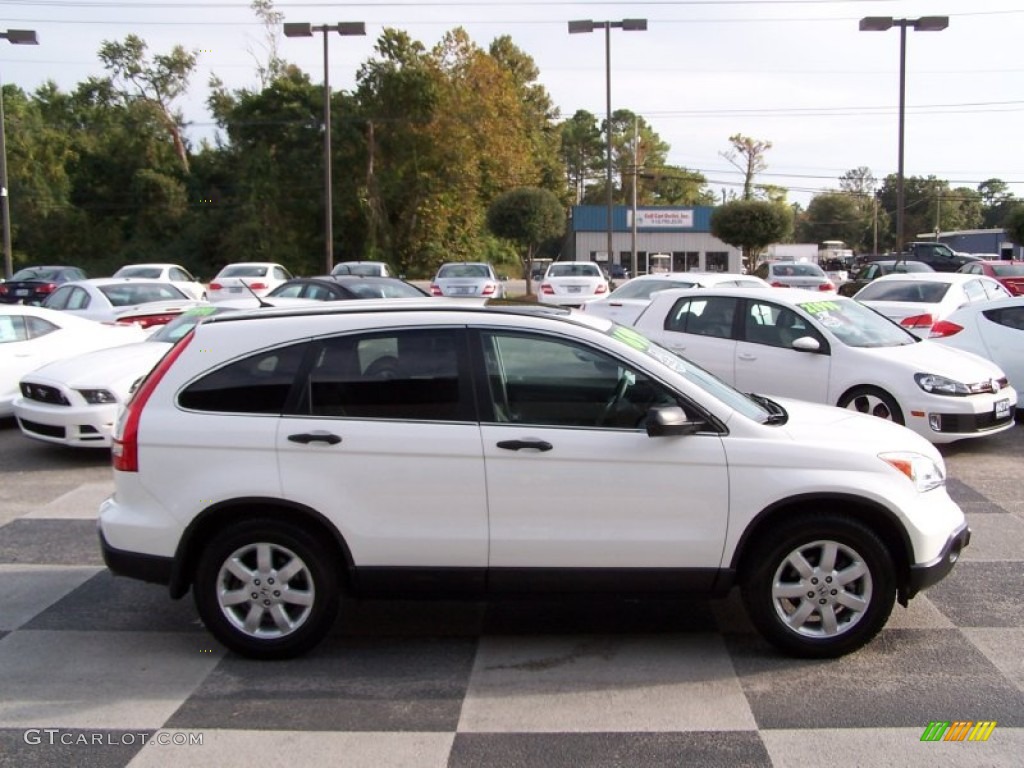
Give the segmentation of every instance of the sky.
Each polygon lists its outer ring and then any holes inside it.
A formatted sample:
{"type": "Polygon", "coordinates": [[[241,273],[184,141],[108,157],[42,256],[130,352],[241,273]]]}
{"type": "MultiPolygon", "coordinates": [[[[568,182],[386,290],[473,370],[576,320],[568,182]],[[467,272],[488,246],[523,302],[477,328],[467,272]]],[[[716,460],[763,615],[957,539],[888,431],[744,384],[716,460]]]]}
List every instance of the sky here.
{"type": "MultiPolygon", "coordinates": [[[[1024,34],[1024,0],[661,0],[637,2],[530,0],[373,1],[340,4],[323,1],[278,0],[274,6],[287,22],[365,22],[366,37],[330,36],[329,73],[332,90],[352,90],[359,65],[374,56],[374,45],[384,27],[401,29],[430,48],[450,30],[461,26],[482,49],[503,34],[536,62],[542,84],[565,119],[582,108],[602,119],[606,112],[606,33],[568,34],[569,20],[647,19],[647,31],[610,30],[611,107],[638,113],[669,146],[668,163],[702,172],[717,195],[742,188],[742,174],[725,158],[733,133],[772,143],[757,181],[787,188],[789,200],[806,206],[815,193],[838,188],[841,174],[865,166],[879,180],[898,169],[900,29],[860,33],[857,22],[865,16],[949,16],[949,27],[941,32],[906,31],[905,176],[932,176],[972,188],[992,177],[1005,181],[1016,196],[1024,198],[1024,70],[1019,44],[1024,34]]],[[[0,79],[30,92],[49,81],[69,92],[88,77],[104,75],[97,53],[103,42],[138,34],[153,53],[167,53],[177,44],[201,52],[187,99],[179,100],[193,143],[216,132],[205,102],[211,75],[233,89],[258,89],[257,62],[267,59],[266,31],[246,0],[0,0],[0,29],[34,29],[39,46],[0,44],[0,79]]],[[[313,82],[323,82],[322,36],[277,39],[278,55],[309,73],[313,82]]]]}

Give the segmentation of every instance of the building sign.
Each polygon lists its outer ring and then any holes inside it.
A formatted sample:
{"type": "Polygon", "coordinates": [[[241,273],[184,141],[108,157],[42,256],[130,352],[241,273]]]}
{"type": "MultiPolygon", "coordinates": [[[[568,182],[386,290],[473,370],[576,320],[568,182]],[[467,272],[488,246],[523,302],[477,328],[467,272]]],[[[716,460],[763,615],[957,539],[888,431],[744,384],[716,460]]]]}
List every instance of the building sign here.
{"type": "Polygon", "coordinates": [[[638,227],[674,229],[692,229],[694,225],[693,209],[658,209],[654,210],[636,210],[636,223],[638,227]]]}

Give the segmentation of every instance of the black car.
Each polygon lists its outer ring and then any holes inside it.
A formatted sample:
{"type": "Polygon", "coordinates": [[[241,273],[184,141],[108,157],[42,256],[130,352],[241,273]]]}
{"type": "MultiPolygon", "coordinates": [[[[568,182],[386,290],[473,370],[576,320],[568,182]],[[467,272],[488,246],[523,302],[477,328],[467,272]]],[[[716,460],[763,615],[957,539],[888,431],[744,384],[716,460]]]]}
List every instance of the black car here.
{"type": "Polygon", "coordinates": [[[870,262],[859,269],[850,280],[840,285],[837,292],[842,296],[852,297],[863,287],[878,277],[892,273],[933,272],[932,268],[923,262],[918,261],[892,260],[880,260],[870,262]]]}
{"type": "Polygon", "coordinates": [[[411,298],[429,296],[425,291],[398,278],[351,275],[329,275],[304,278],[293,278],[283,283],[268,294],[266,298],[298,298],[325,301],[356,299],[411,298]]]}
{"type": "Polygon", "coordinates": [[[40,305],[59,285],[68,282],[88,279],[86,274],[81,268],[61,266],[37,266],[19,269],[10,280],[0,283],[0,303],[40,305]]]}

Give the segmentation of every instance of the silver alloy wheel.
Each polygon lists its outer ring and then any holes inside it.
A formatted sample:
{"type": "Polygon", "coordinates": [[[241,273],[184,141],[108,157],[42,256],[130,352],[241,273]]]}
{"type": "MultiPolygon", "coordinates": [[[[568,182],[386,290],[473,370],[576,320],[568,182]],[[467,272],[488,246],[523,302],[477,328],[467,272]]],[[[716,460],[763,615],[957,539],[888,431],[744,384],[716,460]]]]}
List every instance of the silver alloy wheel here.
{"type": "Polygon", "coordinates": [[[894,415],[888,402],[876,394],[868,393],[862,393],[851,399],[846,406],[849,409],[888,420],[895,421],[894,415]]]}
{"type": "Polygon", "coordinates": [[[819,638],[834,637],[848,632],[862,619],[871,604],[873,587],[872,575],[862,556],[853,548],[832,540],[820,540],[801,545],[786,556],[776,570],[771,587],[772,600],[777,615],[790,630],[804,637],[819,638]]]}
{"type": "Polygon", "coordinates": [[[219,570],[217,581],[217,600],[222,613],[233,626],[250,637],[262,639],[274,639],[288,636],[300,628],[309,617],[315,603],[315,588],[310,569],[304,561],[288,548],[268,542],[257,542],[239,548],[226,559],[219,570]]]}

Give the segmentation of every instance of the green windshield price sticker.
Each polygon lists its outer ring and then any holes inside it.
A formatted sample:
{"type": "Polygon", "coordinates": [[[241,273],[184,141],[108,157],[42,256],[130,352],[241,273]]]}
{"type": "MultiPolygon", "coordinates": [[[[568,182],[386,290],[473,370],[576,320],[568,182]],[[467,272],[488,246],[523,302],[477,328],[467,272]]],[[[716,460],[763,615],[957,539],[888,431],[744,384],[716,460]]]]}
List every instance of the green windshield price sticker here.
{"type": "Polygon", "coordinates": [[[198,307],[190,309],[185,312],[186,315],[195,316],[213,315],[216,311],[216,307],[210,306],[205,307],[198,307]]]}
{"type": "Polygon", "coordinates": [[[628,328],[620,326],[616,326],[611,333],[613,337],[640,351],[646,351],[649,347],[650,343],[648,339],[642,335],[628,328]]]}
{"type": "Polygon", "coordinates": [[[829,312],[834,311],[839,309],[839,305],[835,302],[829,301],[822,301],[818,302],[811,302],[798,305],[810,314],[815,315],[823,314],[829,312]]]}

